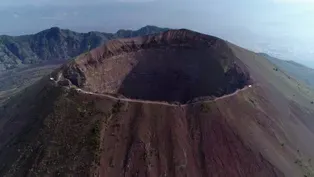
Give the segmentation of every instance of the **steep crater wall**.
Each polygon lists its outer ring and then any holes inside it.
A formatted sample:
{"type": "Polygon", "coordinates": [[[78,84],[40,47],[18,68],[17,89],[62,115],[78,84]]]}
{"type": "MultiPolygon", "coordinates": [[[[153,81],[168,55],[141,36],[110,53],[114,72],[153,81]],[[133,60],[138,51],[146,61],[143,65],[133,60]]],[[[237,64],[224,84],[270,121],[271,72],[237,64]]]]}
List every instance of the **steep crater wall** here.
{"type": "Polygon", "coordinates": [[[63,70],[63,76],[73,84],[87,91],[99,93],[106,93],[123,95],[128,98],[155,101],[161,101],[185,103],[191,100],[201,97],[219,97],[233,92],[242,88],[250,82],[250,77],[246,70],[232,53],[224,41],[210,36],[200,35],[197,33],[185,30],[179,30],[175,31],[169,31],[159,35],[123,40],[118,40],[110,42],[105,46],[88,53],[82,55],[63,70]]]}

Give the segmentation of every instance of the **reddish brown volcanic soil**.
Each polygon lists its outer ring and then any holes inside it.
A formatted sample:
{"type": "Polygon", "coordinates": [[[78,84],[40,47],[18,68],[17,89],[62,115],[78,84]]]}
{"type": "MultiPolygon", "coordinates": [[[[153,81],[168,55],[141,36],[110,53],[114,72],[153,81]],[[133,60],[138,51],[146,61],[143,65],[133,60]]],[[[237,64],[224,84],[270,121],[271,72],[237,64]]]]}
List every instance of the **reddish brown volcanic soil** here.
{"type": "Polygon", "coordinates": [[[312,167],[309,159],[314,157],[312,149],[313,131],[310,118],[314,111],[306,104],[310,102],[294,89],[295,81],[285,79],[286,75],[273,71],[273,66],[264,58],[217,38],[186,30],[172,30],[161,34],[130,39],[115,40],[90,52],[79,56],[53,73],[54,81],[45,78],[8,102],[0,111],[0,176],[53,176],[152,177],[284,177],[312,176],[312,167]],[[296,94],[295,100],[290,100],[288,96],[296,94]]]}
{"type": "Polygon", "coordinates": [[[236,64],[237,60],[232,53],[225,42],[217,38],[198,34],[187,30],[178,30],[169,32],[154,36],[139,38],[112,41],[108,45],[99,48],[88,54],[80,56],[77,60],[64,70],[63,75],[73,83],[81,88],[92,92],[103,93],[120,94],[126,97],[136,99],[158,101],[179,102],[184,103],[195,98],[207,96],[217,97],[234,92],[236,89],[243,88],[249,80],[249,76],[245,69],[236,64]]]}

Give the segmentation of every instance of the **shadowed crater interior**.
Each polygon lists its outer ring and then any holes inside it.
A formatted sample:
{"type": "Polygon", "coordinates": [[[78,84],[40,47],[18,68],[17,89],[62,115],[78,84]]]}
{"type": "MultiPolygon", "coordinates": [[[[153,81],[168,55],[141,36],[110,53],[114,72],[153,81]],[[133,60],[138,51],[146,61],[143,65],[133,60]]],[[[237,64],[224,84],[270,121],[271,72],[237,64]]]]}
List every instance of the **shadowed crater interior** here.
{"type": "Polygon", "coordinates": [[[118,40],[110,42],[105,46],[97,49],[88,54],[82,55],[69,67],[62,73],[74,84],[88,91],[100,93],[120,94],[128,98],[155,101],[179,102],[184,103],[198,98],[209,97],[219,97],[233,92],[238,89],[242,88],[249,83],[249,75],[239,61],[234,56],[225,42],[212,36],[208,36],[186,30],[175,30],[166,32],[158,35],[124,40],[118,40]]]}

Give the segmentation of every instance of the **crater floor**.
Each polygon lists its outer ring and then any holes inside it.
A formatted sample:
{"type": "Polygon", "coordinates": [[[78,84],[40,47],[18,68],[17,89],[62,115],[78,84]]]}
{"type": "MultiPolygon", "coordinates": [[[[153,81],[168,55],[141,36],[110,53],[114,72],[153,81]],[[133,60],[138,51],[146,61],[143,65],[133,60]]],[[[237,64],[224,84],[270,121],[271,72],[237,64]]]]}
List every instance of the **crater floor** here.
{"type": "Polygon", "coordinates": [[[244,87],[249,81],[249,76],[245,69],[241,68],[241,64],[228,48],[224,41],[210,36],[203,37],[195,33],[187,33],[183,30],[165,33],[147,38],[146,37],[112,41],[103,48],[99,48],[90,53],[83,54],[71,65],[66,68],[63,72],[64,77],[69,80],[75,85],[85,90],[97,93],[117,94],[132,99],[186,103],[191,100],[203,97],[219,97],[233,92],[244,87]]]}

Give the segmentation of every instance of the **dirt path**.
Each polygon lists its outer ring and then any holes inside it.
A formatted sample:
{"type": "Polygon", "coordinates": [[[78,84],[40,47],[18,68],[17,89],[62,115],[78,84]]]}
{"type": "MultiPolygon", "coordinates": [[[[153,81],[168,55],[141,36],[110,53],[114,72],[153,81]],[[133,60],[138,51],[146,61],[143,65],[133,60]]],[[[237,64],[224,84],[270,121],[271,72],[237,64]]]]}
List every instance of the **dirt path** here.
{"type": "Polygon", "coordinates": [[[224,95],[220,97],[215,98],[214,101],[223,99],[229,97],[233,96],[239,93],[240,92],[244,91],[248,89],[252,89],[252,87],[245,86],[244,88],[236,90],[236,91],[230,94],[224,95]]]}
{"type": "Polygon", "coordinates": [[[216,101],[219,100],[233,96],[239,93],[240,92],[244,91],[248,89],[251,89],[251,87],[246,86],[245,88],[239,89],[234,92],[230,94],[219,97],[212,100],[206,100],[198,101],[190,103],[184,104],[173,104],[166,102],[156,101],[140,100],[125,98],[120,98],[106,94],[103,94],[86,91],[79,88],[76,88],[76,89],[78,92],[86,94],[99,96],[108,98],[110,99],[134,103],[139,103],[156,104],[170,106],[187,106],[187,105],[200,103],[216,101]]]}

